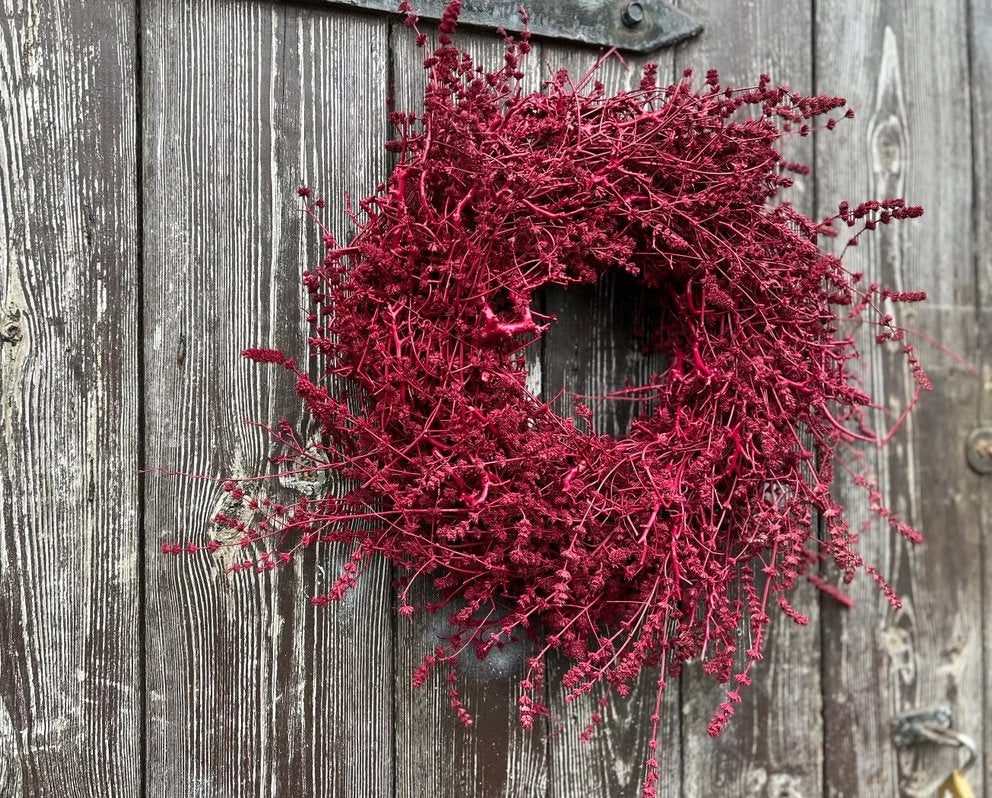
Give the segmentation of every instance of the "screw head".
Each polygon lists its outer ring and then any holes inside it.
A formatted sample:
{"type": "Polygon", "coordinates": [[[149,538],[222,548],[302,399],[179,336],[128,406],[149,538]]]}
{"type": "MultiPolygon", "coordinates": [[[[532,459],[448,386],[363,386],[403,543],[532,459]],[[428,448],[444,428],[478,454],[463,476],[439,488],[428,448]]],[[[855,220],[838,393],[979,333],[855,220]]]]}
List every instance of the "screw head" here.
{"type": "Polygon", "coordinates": [[[637,2],[631,2],[625,7],[621,13],[621,18],[624,25],[628,27],[635,27],[641,23],[645,17],[643,6],[637,2]]]}
{"type": "Polygon", "coordinates": [[[992,427],[982,427],[973,431],[969,437],[966,446],[966,454],[968,463],[973,470],[980,474],[992,474],[992,427]]]}

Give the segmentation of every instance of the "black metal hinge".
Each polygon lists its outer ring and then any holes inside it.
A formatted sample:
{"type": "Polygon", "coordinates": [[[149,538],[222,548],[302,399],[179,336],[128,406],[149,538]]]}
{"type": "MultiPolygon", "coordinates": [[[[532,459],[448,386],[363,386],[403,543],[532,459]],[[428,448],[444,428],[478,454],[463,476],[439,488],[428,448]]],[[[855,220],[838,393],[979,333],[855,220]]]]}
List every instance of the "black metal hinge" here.
{"type": "MultiPolygon", "coordinates": [[[[536,35],[639,52],[648,52],[671,46],[699,34],[703,26],[662,0],[531,0],[494,1],[479,0],[463,0],[459,23],[471,26],[518,31],[523,29],[517,10],[523,4],[529,16],[529,30],[536,35]]],[[[399,0],[329,0],[334,4],[375,11],[396,12],[399,0]]],[[[442,0],[421,0],[413,2],[415,14],[425,19],[439,19],[447,3],[442,0]]]]}

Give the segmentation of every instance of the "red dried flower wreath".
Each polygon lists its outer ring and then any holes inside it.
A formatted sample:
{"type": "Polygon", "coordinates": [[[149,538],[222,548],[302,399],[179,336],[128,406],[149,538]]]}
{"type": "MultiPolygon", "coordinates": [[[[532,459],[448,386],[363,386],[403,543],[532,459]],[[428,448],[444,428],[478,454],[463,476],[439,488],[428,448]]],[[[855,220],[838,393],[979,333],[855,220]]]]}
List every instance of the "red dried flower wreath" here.
{"type": "MultiPolygon", "coordinates": [[[[838,446],[857,439],[885,443],[864,424],[870,397],[859,388],[848,364],[859,355],[848,325],[863,318],[878,327],[878,342],[900,341],[920,390],[930,385],[884,304],[925,298],[867,286],[817,243],[844,225],[862,231],[922,213],[899,199],[868,202],[817,222],[775,199],[801,165],[784,163],[776,146],[784,132],[806,136],[817,117],[832,129],[843,99],[796,93],[762,78],[753,88],[723,89],[714,71],[696,91],[688,79],[659,88],[654,66],[646,67],[639,88],[608,97],[592,72],[574,84],[562,70],[538,93],[522,93],[520,60],[529,50],[527,34],[507,41],[504,67],[488,74],[451,43],[460,6],[453,1],[440,24],[440,45],[424,62],[430,76],[422,117],[392,113],[400,137],[388,145],[400,158],[387,183],[362,203],[357,237],[343,247],[325,230],[326,257],[304,280],[312,300],[310,349],[326,364],[321,380],[312,380],[283,352],[249,348],[246,357],[288,368],[324,442],[306,448],[285,421],[272,433],[293,453],[276,459],[288,470],[339,474],[353,485],[344,495],[319,495],[286,506],[252,497],[232,480],[224,488],[256,514],[253,523],[221,514],[217,521],[238,531],[243,546],[268,538],[274,550],[232,569],[275,568],[301,547],[338,540],[358,543],[337,584],[315,604],[341,598],[355,583],[367,557],[380,552],[407,574],[398,582],[401,615],[412,615],[408,585],[428,574],[455,629],[414,673],[415,684],[470,645],[481,658],[525,632],[540,641],[521,686],[520,715],[524,727],[548,710],[539,699],[546,652],[558,648],[574,663],[563,679],[570,700],[606,682],[621,696],[645,666],[659,670],[658,694],[688,659],[700,657],[708,674],[734,683],[709,728],[719,734],[761,654],[770,599],[795,621],[806,623],[785,597],[795,582],[828,553],[849,578],[865,569],[897,605],[883,578],[854,551],[848,526],[830,491],[838,446]],[[636,277],[658,323],[646,331],[645,345],[663,355],[668,367],[648,383],[617,394],[651,401],[622,439],[595,433],[587,409],[565,419],[527,389],[525,353],[554,320],[534,310],[534,294],[545,286],[595,283],[608,269],[623,269],[636,277]],[[814,534],[813,513],[826,519],[824,540],[814,534]]],[[[643,794],[655,795],[658,709],[643,794]]],[[[876,503],[872,503],[894,528],[916,542],[918,533],[876,503]]],[[[311,217],[325,204],[299,189],[311,217]]],[[[471,717],[452,688],[452,705],[467,724],[471,717]]]]}

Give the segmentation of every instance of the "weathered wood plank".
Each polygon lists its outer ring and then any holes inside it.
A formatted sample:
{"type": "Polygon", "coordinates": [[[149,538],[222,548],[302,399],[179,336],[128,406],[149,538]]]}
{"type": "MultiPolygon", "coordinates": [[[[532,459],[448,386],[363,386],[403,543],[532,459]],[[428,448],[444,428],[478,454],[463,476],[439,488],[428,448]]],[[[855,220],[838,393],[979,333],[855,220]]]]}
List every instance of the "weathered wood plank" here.
{"type": "MultiPolygon", "coordinates": [[[[315,231],[301,219],[293,189],[304,181],[328,198],[329,226],[344,240],[350,235],[342,201],[346,189],[362,196],[384,176],[387,24],[383,19],[275,2],[152,0],[143,7],[146,261],[147,463],[193,473],[247,475],[265,471],[270,442],[260,430],[243,427],[242,419],[299,421],[299,404],[285,375],[240,360],[242,346],[282,346],[303,361],[301,265],[319,258],[315,231]]],[[[392,788],[391,628],[387,567],[375,563],[344,602],[318,611],[307,598],[325,591],[342,566],[344,551],[322,549],[289,569],[262,575],[224,576],[225,556],[165,560],[157,551],[164,536],[202,539],[221,494],[211,482],[157,478],[147,488],[148,592],[148,794],[157,796],[272,795],[338,796],[389,795],[392,788]]]]}
{"type": "MultiPolygon", "coordinates": [[[[979,495],[963,461],[961,445],[977,409],[979,383],[952,360],[917,340],[936,386],[887,450],[868,453],[867,465],[877,473],[883,501],[926,534],[926,543],[918,549],[870,521],[864,492],[842,481],[841,488],[855,530],[862,521],[871,527],[860,543],[865,559],[877,565],[903,598],[903,609],[894,613],[869,578],[860,578],[849,588],[859,607],[849,612],[824,604],[825,772],[830,796],[898,795],[907,785],[926,783],[948,767],[948,756],[932,750],[896,754],[888,726],[893,714],[942,702],[953,704],[958,729],[980,736],[983,711],[977,699],[983,683],[979,495]]],[[[846,257],[849,268],[865,272],[866,279],[900,288],[928,290],[927,306],[902,309],[901,319],[967,356],[974,354],[976,289],[970,222],[972,209],[967,14],[966,3],[876,2],[855,5],[837,0],[822,0],[816,4],[817,89],[845,94],[859,114],[852,130],[817,139],[819,214],[830,213],[840,199],[903,196],[926,207],[929,214],[918,222],[890,226],[869,237],[846,257]]],[[[871,358],[865,386],[884,397],[889,414],[898,413],[913,392],[900,353],[871,358]]],[[[976,794],[985,794],[979,770],[976,794]]]]}
{"type": "MultiPolygon", "coordinates": [[[[992,312],[992,6],[982,0],[971,0],[969,5],[970,61],[970,94],[972,102],[973,160],[971,165],[974,182],[976,265],[978,282],[977,303],[982,313],[992,312]]],[[[992,383],[985,381],[983,397],[982,418],[988,423],[992,414],[992,383]]],[[[992,368],[992,350],[984,347],[979,353],[985,357],[977,361],[986,370],[992,368]]],[[[967,152],[961,153],[966,142],[956,140],[953,145],[959,157],[967,157],[967,152]]],[[[991,328],[986,323],[979,327],[987,336],[991,328]]]]}
{"type": "MultiPolygon", "coordinates": [[[[983,573],[982,607],[984,654],[984,704],[980,726],[969,730],[983,750],[983,761],[978,763],[978,777],[970,776],[977,781],[983,778],[986,791],[992,784],[992,671],[992,565],[992,475],[969,474],[963,489],[970,493],[979,510],[979,521],[976,530],[983,573]]],[[[975,362],[980,364],[980,397],[976,426],[992,427],[992,308],[985,299],[977,320],[979,334],[975,362]]],[[[983,221],[979,226],[979,250],[982,254],[980,278],[982,297],[992,297],[992,274],[989,257],[989,195],[987,191],[976,192],[976,197],[981,197],[983,221]]],[[[988,140],[980,145],[987,151],[981,160],[987,161],[990,148],[988,140]]],[[[986,125],[984,135],[988,136],[990,128],[986,125]]],[[[988,105],[983,112],[988,114],[988,105]]]]}
{"type": "MultiPolygon", "coordinates": [[[[977,288],[977,345],[972,360],[980,370],[976,426],[992,426],[992,170],[992,42],[992,6],[980,0],[970,2],[970,85],[972,104],[973,164],[975,213],[973,217],[976,225],[974,232],[977,288]]],[[[962,487],[975,497],[980,513],[977,529],[980,543],[980,560],[983,565],[983,604],[981,615],[984,621],[984,695],[983,728],[971,730],[974,737],[984,740],[984,785],[992,790],[992,558],[992,475],[969,474],[962,487]]]]}
{"type": "MultiPolygon", "coordinates": [[[[683,729],[686,795],[788,796],[792,798],[812,798],[822,793],[822,739],[819,612],[817,591],[808,584],[801,584],[792,596],[793,604],[810,619],[809,627],[800,627],[774,609],[764,659],[755,667],[753,685],[742,693],[743,702],[721,737],[714,741],[707,735],[707,725],[727,689],[703,674],[696,663],[683,673],[683,729]]],[[[766,0],[745,4],[730,1],[684,0],[679,6],[705,25],[704,35],[678,48],[677,69],[692,67],[700,81],[708,68],[717,68],[725,85],[753,86],[762,72],[805,93],[812,91],[812,3],[808,0],[766,0]]],[[[783,197],[805,212],[812,212],[814,175],[800,178],[783,197]]],[[[783,142],[787,159],[811,163],[812,151],[810,140],[794,138],[783,142]]]]}
{"type": "MultiPolygon", "coordinates": [[[[537,723],[530,733],[519,726],[518,715],[519,682],[526,670],[525,661],[531,649],[526,640],[495,653],[480,664],[471,650],[466,650],[458,659],[458,688],[461,699],[475,719],[472,728],[460,726],[449,703],[445,669],[440,669],[419,690],[412,687],[411,676],[424,657],[438,645],[437,634],[445,632],[445,619],[439,615],[433,621],[423,612],[410,619],[398,618],[395,655],[396,795],[412,798],[427,795],[449,798],[524,798],[545,796],[547,780],[546,750],[543,724],[537,723]]],[[[426,76],[421,66],[426,53],[415,46],[412,32],[401,24],[394,24],[391,43],[397,109],[421,113],[426,76]]],[[[455,42],[490,70],[501,67],[505,44],[493,33],[458,34],[455,42]]],[[[419,582],[411,592],[413,603],[419,607],[438,597],[429,584],[419,582]]],[[[538,47],[529,59],[532,72],[525,86],[536,89],[540,56],[538,47]]],[[[427,47],[436,47],[436,28],[422,24],[421,29],[431,37],[427,47]]],[[[531,358],[532,373],[540,365],[531,358]]]]}
{"type": "MultiPolygon", "coordinates": [[[[664,366],[656,356],[644,356],[634,334],[638,287],[636,281],[623,273],[607,273],[597,285],[545,291],[544,310],[558,319],[545,335],[542,368],[543,394],[549,399],[564,392],[556,404],[559,414],[571,414],[574,406],[573,395],[602,395],[630,384],[644,384],[664,366]]],[[[612,695],[594,736],[584,745],[579,738],[595,709],[599,694],[568,704],[560,680],[569,664],[556,651],[549,659],[549,705],[556,728],[551,743],[550,797],[573,798],[590,795],[617,796],[638,795],[644,776],[657,689],[658,672],[643,672],[627,699],[612,695]]],[[[658,755],[660,780],[657,785],[660,797],[682,795],[682,773],[678,681],[671,682],[663,696],[658,755]]],[[[648,57],[614,56],[604,63],[599,76],[609,93],[637,87],[644,63],[655,62],[659,64],[659,83],[672,78],[673,56],[669,50],[648,57]]],[[[542,49],[546,80],[562,67],[577,81],[596,63],[598,51],[547,42],[542,49]]],[[[584,399],[591,410],[594,429],[614,435],[625,435],[636,408],[629,402],[584,399]]]]}
{"type": "Polygon", "coordinates": [[[0,796],[138,796],[141,788],[141,676],[138,503],[138,232],[134,3],[125,0],[93,4],[6,1],[0,7],[0,426],[0,796]]]}

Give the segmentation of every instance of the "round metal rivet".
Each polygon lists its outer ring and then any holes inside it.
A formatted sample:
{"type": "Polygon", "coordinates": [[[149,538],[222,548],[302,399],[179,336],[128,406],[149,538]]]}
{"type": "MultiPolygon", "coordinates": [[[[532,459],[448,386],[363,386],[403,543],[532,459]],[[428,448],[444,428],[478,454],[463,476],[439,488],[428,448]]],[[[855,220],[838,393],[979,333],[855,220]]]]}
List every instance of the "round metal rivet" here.
{"type": "Polygon", "coordinates": [[[979,474],[992,474],[992,427],[983,427],[975,430],[969,435],[966,446],[966,455],[969,466],[979,474]]]}

